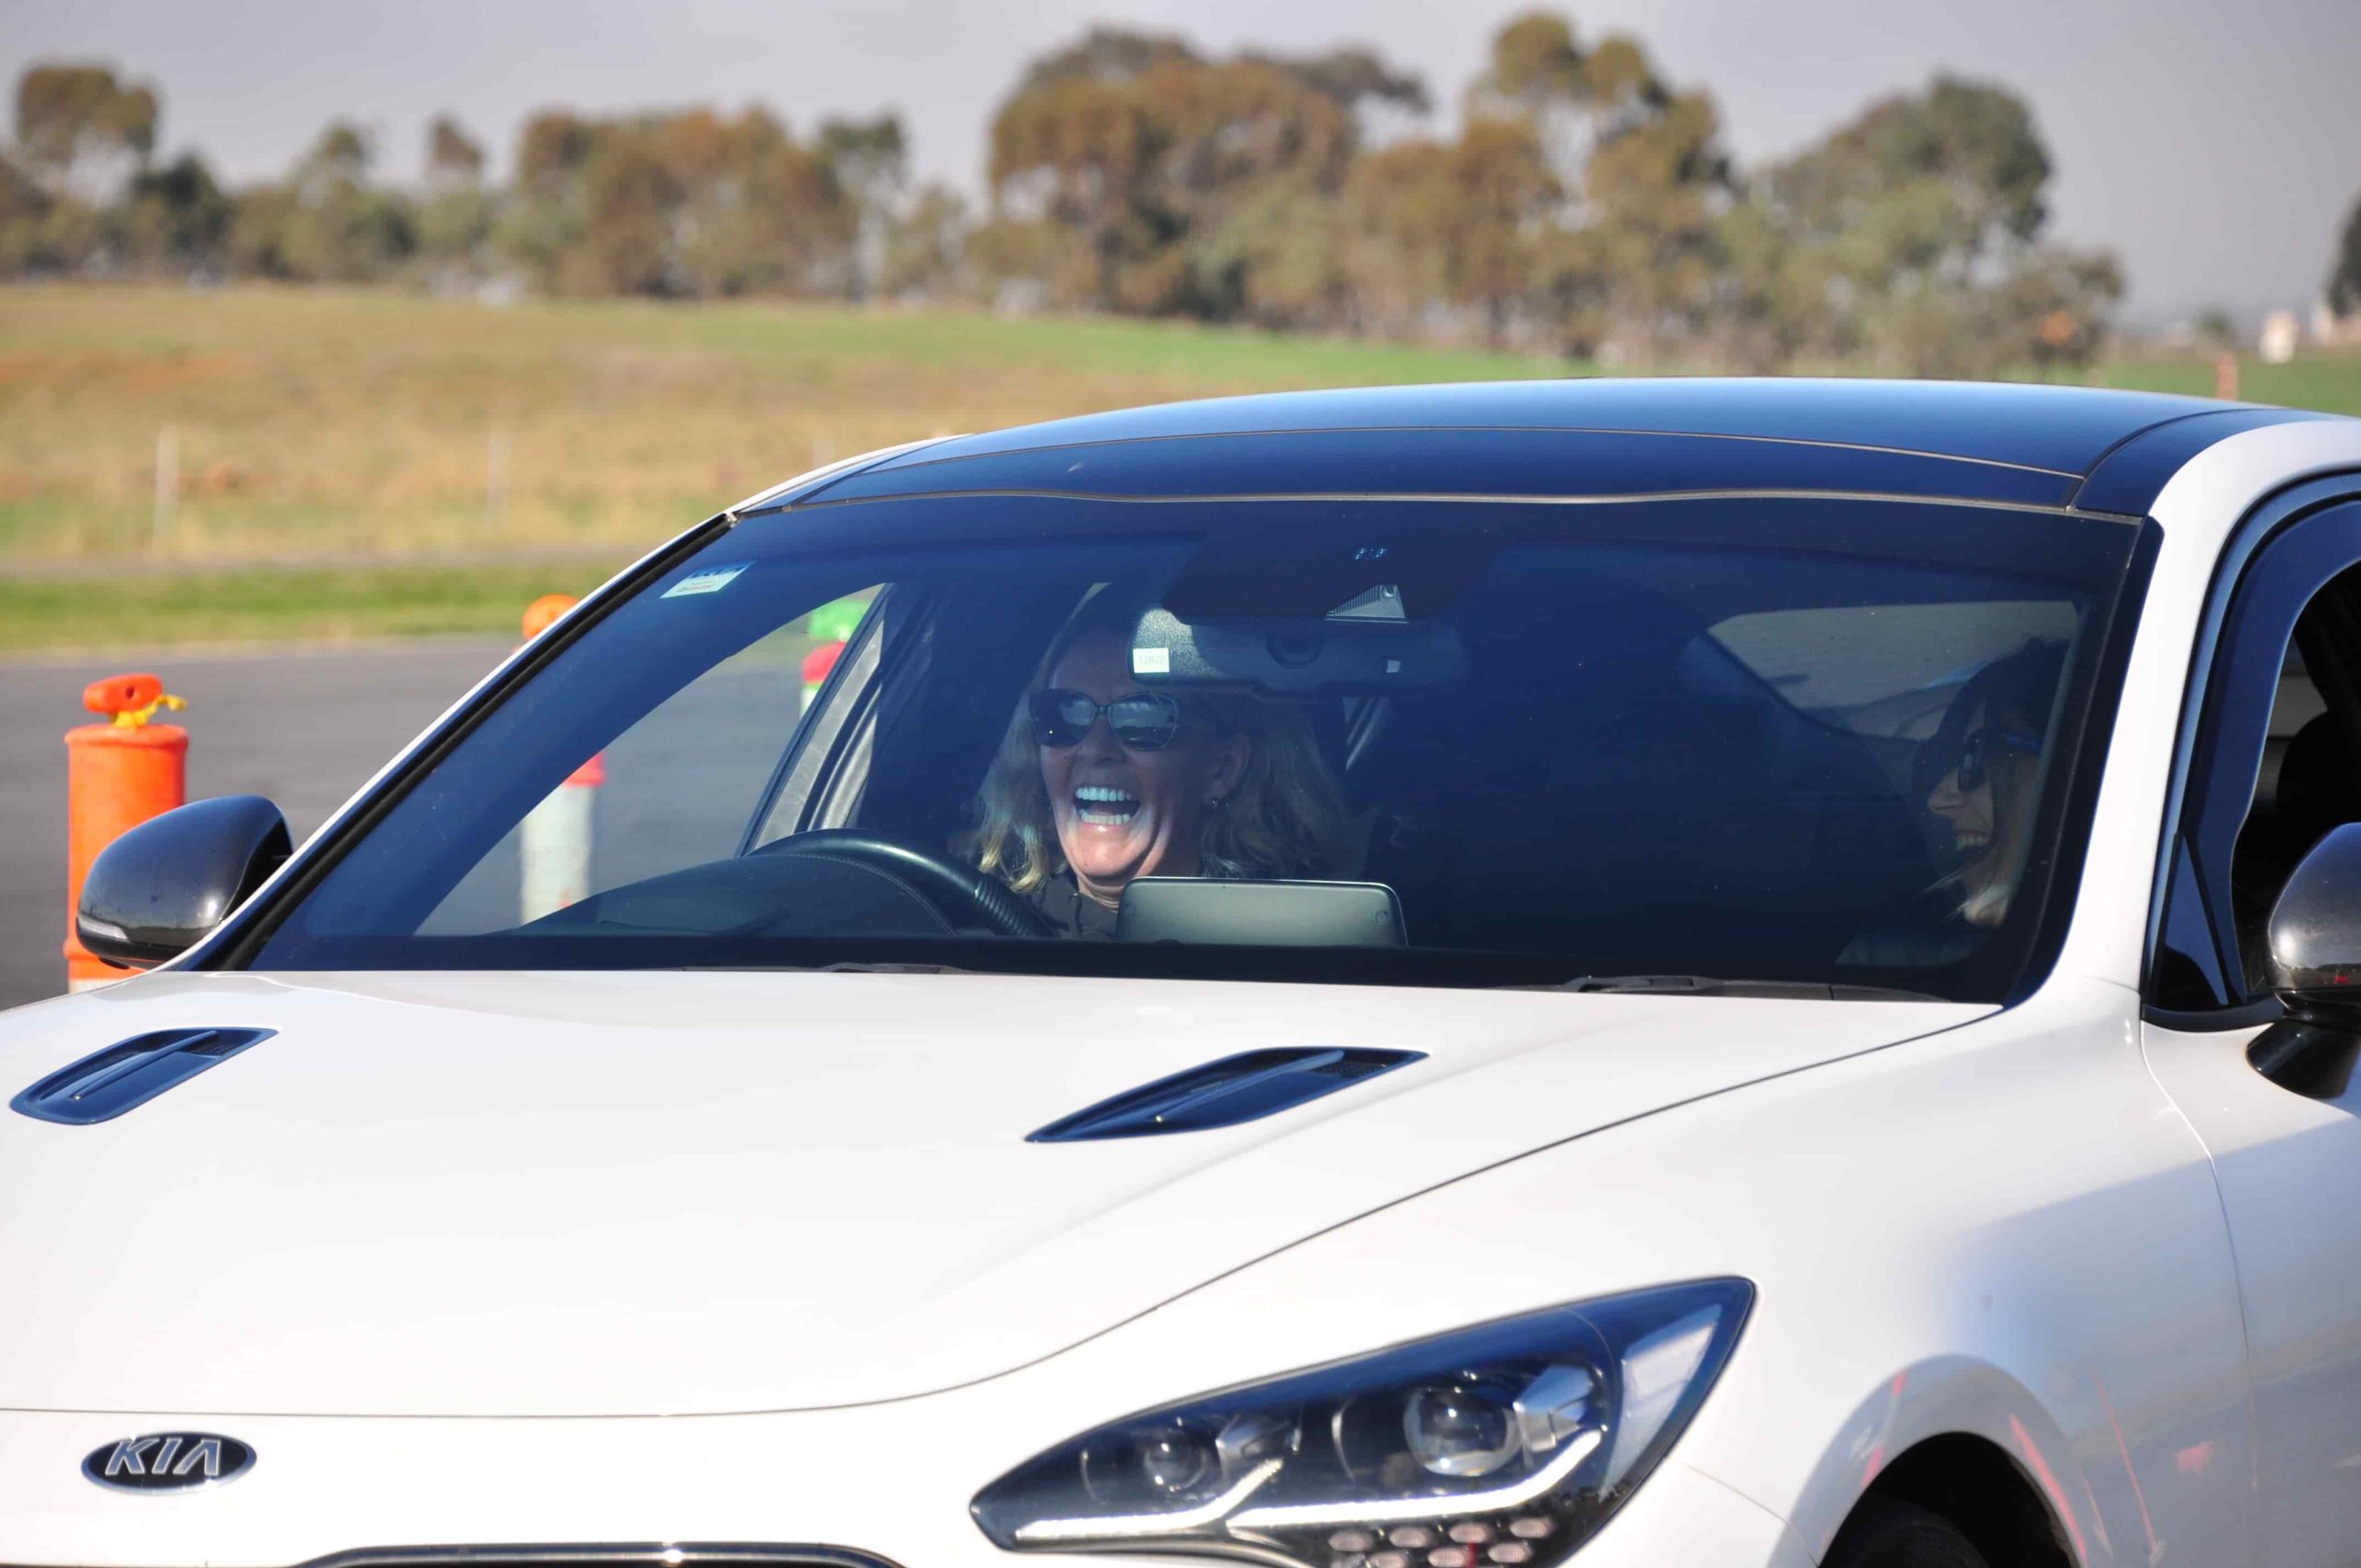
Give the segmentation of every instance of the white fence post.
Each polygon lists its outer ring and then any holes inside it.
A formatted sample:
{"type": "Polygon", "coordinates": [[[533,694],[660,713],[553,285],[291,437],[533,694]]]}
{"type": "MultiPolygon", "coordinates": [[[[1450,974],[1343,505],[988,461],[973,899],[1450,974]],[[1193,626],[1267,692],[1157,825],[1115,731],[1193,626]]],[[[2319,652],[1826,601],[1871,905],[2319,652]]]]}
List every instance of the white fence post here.
{"type": "Polygon", "coordinates": [[[166,543],[175,523],[179,483],[179,445],[176,426],[167,423],[160,426],[157,435],[150,542],[151,549],[160,550],[166,543]]]}

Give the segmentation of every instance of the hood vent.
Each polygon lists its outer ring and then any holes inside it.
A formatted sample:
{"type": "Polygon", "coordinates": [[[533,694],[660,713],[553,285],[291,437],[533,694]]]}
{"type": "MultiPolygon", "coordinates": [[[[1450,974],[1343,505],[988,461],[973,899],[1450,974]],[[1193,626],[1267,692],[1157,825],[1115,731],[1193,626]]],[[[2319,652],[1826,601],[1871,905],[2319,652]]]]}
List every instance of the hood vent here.
{"type": "Polygon", "coordinates": [[[1372,1048],[1296,1047],[1258,1050],[1225,1058],[1120,1094],[1038,1130],[1026,1141],[1040,1143],[1108,1139],[1213,1129],[1259,1119],[1322,1097],[1369,1077],[1424,1058],[1422,1052],[1372,1048]]]}
{"type": "Polygon", "coordinates": [[[39,1120],[75,1125],[96,1123],[119,1116],[272,1034],[270,1028],[206,1028],[158,1031],[136,1036],[99,1051],[36,1082],[10,1101],[13,1111],[39,1120]]]}

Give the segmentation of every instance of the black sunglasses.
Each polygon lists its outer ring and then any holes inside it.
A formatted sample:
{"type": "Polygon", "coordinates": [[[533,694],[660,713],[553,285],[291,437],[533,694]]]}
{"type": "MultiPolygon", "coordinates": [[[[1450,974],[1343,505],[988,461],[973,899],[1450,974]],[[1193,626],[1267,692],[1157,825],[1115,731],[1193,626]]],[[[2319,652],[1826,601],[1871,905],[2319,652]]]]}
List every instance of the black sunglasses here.
{"type": "Polygon", "coordinates": [[[2040,737],[2000,726],[1986,725],[1964,735],[1954,750],[1942,744],[1940,736],[1929,740],[1916,755],[1917,790],[1922,796],[1930,792],[1942,778],[1955,773],[1957,789],[1964,792],[1980,789],[1987,780],[1993,754],[1999,750],[2011,750],[2036,755],[2041,748],[2040,737]]]}
{"type": "Polygon", "coordinates": [[[1062,748],[1080,743],[1099,714],[1105,713],[1110,733],[1128,750],[1153,751],[1169,747],[1185,723],[1180,703],[1160,693],[1132,693],[1101,706],[1086,694],[1070,689],[1050,688],[1031,694],[1026,703],[1036,742],[1044,747],[1062,748]]]}

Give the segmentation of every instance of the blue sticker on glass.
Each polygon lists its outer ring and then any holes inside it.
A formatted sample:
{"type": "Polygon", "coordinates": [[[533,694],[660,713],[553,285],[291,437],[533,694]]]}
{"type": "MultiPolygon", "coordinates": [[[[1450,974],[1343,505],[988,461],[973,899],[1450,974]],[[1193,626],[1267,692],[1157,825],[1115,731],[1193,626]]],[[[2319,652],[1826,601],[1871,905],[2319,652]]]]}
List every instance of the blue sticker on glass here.
{"type": "Polygon", "coordinates": [[[666,590],[660,597],[667,599],[714,593],[721,590],[747,569],[751,563],[741,563],[705,568],[691,574],[666,590]]]}

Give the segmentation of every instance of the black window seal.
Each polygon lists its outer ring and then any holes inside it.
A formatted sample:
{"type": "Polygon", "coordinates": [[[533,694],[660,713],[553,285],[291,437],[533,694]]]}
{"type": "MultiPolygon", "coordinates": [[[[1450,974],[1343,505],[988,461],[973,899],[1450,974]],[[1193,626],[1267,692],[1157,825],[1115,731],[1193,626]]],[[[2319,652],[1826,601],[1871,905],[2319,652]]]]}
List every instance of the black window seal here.
{"type": "Polygon", "coordinates": [[[2285,1017],[2284,1008],[2274,995],[2221,1009],[2203,1011],[2170,1008],[2143,1001],[2140,1015],[2145,1023],[2184,1033],[2225,1032],[2266,1027],[2285,1017]]]}
{"type": "Polygon", "coordinates": [[[2040,919],[2002,1005],[2011,1007],[2033,996],[2051,976],[2080,904],[2090,835],[2095,824],[2106,761],[2117,728],[2123,683],[2162,540],[2160,526],[2144,520],[2107,610],[2107,623],[2098,633],[2077,735],[2065,754],[2072,761],[2065,791],[2057,799],[2055,825],[2035,837],[2035,844],[2055,846],[2041,885],[2040,919]]]}

